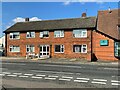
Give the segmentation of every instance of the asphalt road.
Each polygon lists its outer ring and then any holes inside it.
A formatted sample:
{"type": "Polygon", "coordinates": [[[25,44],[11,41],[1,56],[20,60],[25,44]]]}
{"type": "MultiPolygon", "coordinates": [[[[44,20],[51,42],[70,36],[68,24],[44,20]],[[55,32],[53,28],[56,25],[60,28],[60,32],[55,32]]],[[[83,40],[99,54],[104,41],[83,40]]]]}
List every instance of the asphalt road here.
{"type": "Polygon", "coordinates": [[[118,88],[120,85],[120,81],[119,77],[120,77],[119,73],[119,69],[116,67],[104,65],[97,65],[79,64],[58,64],[48,63],[30,62],[21,62],[3,61],[2,64],[2,71],[0,74],[0,76],[2,76],[3,85],[4,87],[19,88],[118,88]]]}

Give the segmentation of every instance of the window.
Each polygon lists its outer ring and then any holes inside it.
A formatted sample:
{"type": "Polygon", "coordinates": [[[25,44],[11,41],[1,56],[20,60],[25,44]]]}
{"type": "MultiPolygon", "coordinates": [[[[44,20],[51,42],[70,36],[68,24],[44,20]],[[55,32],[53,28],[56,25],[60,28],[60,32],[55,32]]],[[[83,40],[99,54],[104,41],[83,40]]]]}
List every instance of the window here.
{"type": "Polygon", "coordinates": [[[35,36],[35,32],[27,32],[26,37],[29,38],[34,38],[35,36]]]}
{"type": "Polygon", "coordinates": [[[20,52],[20,47],[18,46],[11,46],[9,47],[10,51],[11,52],[20,52]]]}
{"type": "Polygon", "coordinates": [[[115,55],[116,57],[120,57],[120,42],[115,42],[115,55]]]}
{"type": "Polygon", "coordinates": [[[20,33],[18,32],[12,32],[14,33],[10,33],[10,39],[20,39],[20,33]]]}
{"type": "Polygon", "coordinates": [[[64,37],[64,30],[56,30],[58,31],[54,31],[54,37],[64,37]]]}
{"type": "Polygon", "coordinates": [[[73,37],[78,38],[88,37],[87,36],[87,30],[85,29],[82,29],[78,30],[73,30],[73,37]]]}
{"type": "Polygon", "coordinates": [[[26,52],[34,52],[34,45],[26,45],[26,52]]]}
{"type": "Polygon", "coordinates": [[[44,32],[40,32],[40,37],[43,38],[49,37],[49,31],[42,31],[44,32]]]}
{"type": "Polygon", "coordinates": [[[73,52],[78,53],[87,53],[87,45],[73,45],[73,52]]]}
{"type": "Polygon", "coordinates": [[[55,45],[55,52],[63,53],[64,51],[64,45],[55,45]]]}

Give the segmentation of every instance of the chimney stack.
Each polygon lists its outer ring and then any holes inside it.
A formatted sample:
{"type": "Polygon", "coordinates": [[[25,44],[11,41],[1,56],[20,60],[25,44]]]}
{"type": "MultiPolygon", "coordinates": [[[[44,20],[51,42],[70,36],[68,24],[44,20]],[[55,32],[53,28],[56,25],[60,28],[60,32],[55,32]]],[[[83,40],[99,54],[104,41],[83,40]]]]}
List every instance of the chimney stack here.
{"type": "Polygon", "coordinates": [[[111,13],[112,12],[110,6],[108,9],[109,13],[111,13]]]}
{"type": "Polygon", "coordinates": [[[87,16],[85,12],[83,14],[82,12],[82,17],[85,18],[87,16]]]}
{"type": "Polygon", "coordinates": [[[29,18],[25,18],[25,22],[29,22],[29,18]]]}

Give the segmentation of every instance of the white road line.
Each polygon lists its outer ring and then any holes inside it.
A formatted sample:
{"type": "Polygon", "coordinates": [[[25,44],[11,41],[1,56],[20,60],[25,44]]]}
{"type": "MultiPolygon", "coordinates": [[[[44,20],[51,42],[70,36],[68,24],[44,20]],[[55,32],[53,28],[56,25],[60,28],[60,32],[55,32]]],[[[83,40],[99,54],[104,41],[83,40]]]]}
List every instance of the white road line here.
{"type": "Polygon", "coordinates": [[[27,78],[29,76],[18,76],[20,77],[27,78]]]}
{"type": "Polygon", "coordinates": [[[56,80],[56,78],[52,78],[46,77],[43,79],[52,80],[56,80]]]}
{"type": "Polygon", "coordinates": [[[79,80],[74,80],[74,82],[86,82],[87,83],[89,81],[79,80]]]}
{"type": "Polygon", "coordinates": [[[108,80],[103,79],[92,79],[95,81],[103,81],[104,82],[108,80]]]}
{"type": "Polygon", "coordinates": [[[27,65],[23,63],[1,63],[4,64],[9,64],[7,65],[12,64],[23,65],[27,65]]]}
{"type": "Polygon", "coordinates": [[[120,85],[120,84],[116,83],[112,83],[112,85],[120,85]]]}
{"type": "Polygon", "coordinates": [[[1,72],[4,74],[12,74],[9,72],[1,72]]]}
{"type": "Polygon", "coordinates": [[[17,75],[8,75],[6,76],[13,77],[17,77],[17,75]]]}
{"type": "Polygon", "coordinates": [[[0,76],[5,76],[5,74],[0,74],[0,76]]]}
{"type": "Polygon", "coordinates": [[[23,75],[31,76],[34,74],[25,74],[23,75]]]}
{"type": "Polygon", "coordinates": [[[73,73],[65,72],[61,72],[49,71],[43,71],[35,70],[31,70],[29,71],[37,72],[50,73],[55,73],[62,74],[60,73],[65,74],[75,74],[73,73]]]}
{"type": "Polygon", "coordinates": [[[107,83],[103,82],[99,82],[93,81],[90,83],[97,84],[104,84],[105,85],[107,83]]]}
{"type": "Polygon", "coordinates": [[[39,64],[41,66],[48,66],[61,67],[67,67],[72,68],[70,67],[75,68],[83,68],[79,66],[70,66],[66,65],[68,66],[62,65],[51,65],[43,64],[45,65],[39,64]]]}
{"type": "Polygon", "coordinates": [[[120,83],[120,81],[115,80],[111,80],[111,82],[113,82],[120,83]]]}
{"type": "Polygon", "coordinates": [[[45,77],[46,75],[39,74],[35,76],[45,77]]]}
{"type": "Polygon", "coordinates": [[[65,79],[61,78],[58,80],[63,81],[71,81],[71,79],[65,79]]]}
{"type": "Polygon", "coordinates": [[[87,80],[91,80],[88,78],[77,78],[75,79],[87,80]]]}
{"type": "Polygon", "coordinates": [[[73,79],[73,77],[62,76],[62,78],[69,79],[73,79]]]}
{"type": "Polygon", "coordinates": [[[60,76],[56,76],[50,75],[48,77],[58,78],[60,76]]]}
{"type": "Polygon", "coordinates": [[[23,73],[12,73],[16,75],[21,75],[23,73]]]}
{"type": "Polygon", "coordinates": [[[30,78],[42,79],[42,77],[31,76],[33,77],[30,78]]]}
{"type": "Polygon", "coordinates": [[[103,69],[110,70],[120,70],[120,69],[116,68],[105,68],[103,69]]]}

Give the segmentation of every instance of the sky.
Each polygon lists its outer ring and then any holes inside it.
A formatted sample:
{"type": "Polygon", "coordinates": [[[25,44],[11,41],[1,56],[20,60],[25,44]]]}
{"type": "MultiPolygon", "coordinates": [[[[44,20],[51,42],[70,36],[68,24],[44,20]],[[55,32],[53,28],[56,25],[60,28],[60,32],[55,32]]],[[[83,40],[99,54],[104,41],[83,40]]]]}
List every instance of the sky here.
{"type": "MultiPolygon", "coordinates": [[[[67,1],[63,2],[2,2],[2,29],[0,29],[0,37],[5,34],[2,33],[2,32],[14,24],[18,22],[24,22],[24,18],[30,18],[30,21],[47,20],[59,19],[66,18],[77,18],[82,16],[80,15],[84,12],[88,13],[87,14],[87,16],[97,16],[98,9],[99,10],[108,10],[109,6],[111,9],[115,9],[118,8],[118,2],[74,2],[67,1]]],[[[1,2],[0,4],[1,6],[1,2]]]]}

